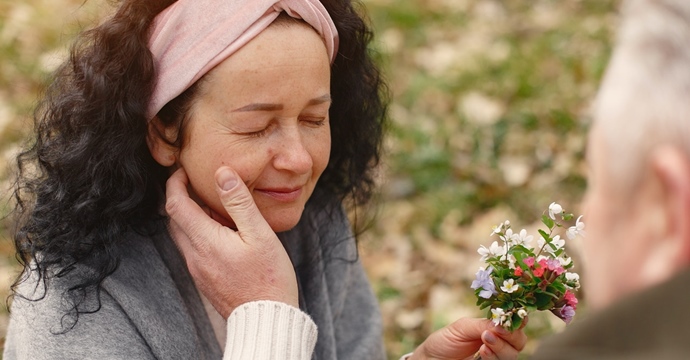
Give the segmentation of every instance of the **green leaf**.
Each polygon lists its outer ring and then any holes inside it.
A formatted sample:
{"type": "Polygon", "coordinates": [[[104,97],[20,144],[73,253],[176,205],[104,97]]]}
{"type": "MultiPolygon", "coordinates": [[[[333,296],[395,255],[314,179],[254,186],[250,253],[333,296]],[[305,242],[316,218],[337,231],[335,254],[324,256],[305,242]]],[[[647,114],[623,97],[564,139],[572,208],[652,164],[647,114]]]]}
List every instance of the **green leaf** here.
{"type": "Polygon", "coordinates": [[[539,229],[538,231],[539,233],[547,242],[551,240],[550,239],[549,234],[544,231],[545,230],[539,229]]]}
{"type": "Polygon", "coordinates": [[[536,293],[535,296],[536,300],[535,305],[538,310],[545,310],[549,309],[554,306],[553,305],[552,296],[542,293],[536,293]]]}
{"type": "MultiPolygon", "coordinates": [[[[554,221],[547,215],[542,215],[542,223],[543,223],[550,229],[552,229],[554,226],[554,221]]],[[[540,231],[541,233],[541,230],[540,231]]]]}
{"type": "Polygon", "coordinates": [[[516,259],[520,260],[527,256],[535,256],[531,249],[529,249],[522,245],[517,245],[510,248],[509,253],[515,255],[516,259]]]}
{"type": "Polygon", "coordinates": [[[560,276],[552,285],[556,290],[557,292],[561,293],[565,293],[566,289],[565,285],[561,282],[563,281],[558,279],[560,279],[560,276]]]}
{"type": "Polygon", "coordinates": [[[569,221],[573,219],[574,215],[571,213],[567,213],[569,214],[563,214],[563,220],[565,221],[569,221]]]}
{"type": "Polygon", "coordinates": [[[510,331],[514,331],[519,328],[522,324],[523,323],[523,319],[518,316],[516,311],[512,316],[511,319],[511,326],[510,331]]]}
{"type": "Polygon", "coordinates": [[[551,287],[553,286],[548,286],[550,287],[546,287],[548,288],[546,289],[550,291],[544,291],[543,294],[545,294],[557,300],[561,299],[560,298],[560,296],[555,293],[557,292],[553,290],[556,290],[551,287]]]}

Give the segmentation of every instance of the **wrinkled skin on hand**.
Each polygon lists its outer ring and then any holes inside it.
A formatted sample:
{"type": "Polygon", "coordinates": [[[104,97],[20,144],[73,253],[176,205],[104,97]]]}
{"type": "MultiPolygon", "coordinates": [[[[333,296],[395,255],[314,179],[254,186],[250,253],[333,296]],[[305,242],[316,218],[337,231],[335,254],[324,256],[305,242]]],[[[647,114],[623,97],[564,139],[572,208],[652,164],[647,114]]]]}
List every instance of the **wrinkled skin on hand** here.
{"type": "Polygon", "coordinates": [[[516,360],[519,353],[524,347],[527,339],[521,328],[512,333],[500,327],[496,327],[489,319],[471,319],[465,318],[457,321],[433,333],[418,347],[410,358],[415,360],[428,359],[445,360],[456,359],[476,359],[475,355],[479,352],[482,360],[516,360]]]}
{"type": "Polygon", "coordinates": [[[291,262],[284,248],[276,235],[260,213],[248,189],[235,172],[228,167],[221,167],[215,174],[217,192],[226,211],[235,224],[236,230],[218,222],[208,209],[203,208],[190,197],[187,189],[190,182],[183,168],[179,168],[168,180],[166,186],[166,211],[170,218],[169,232],[183,256],[197,287],[223,317],[227,318],[235,308],[249,301],[268,300],[283,302],[298,307],[298,291],[295,273],[291,262]]]}

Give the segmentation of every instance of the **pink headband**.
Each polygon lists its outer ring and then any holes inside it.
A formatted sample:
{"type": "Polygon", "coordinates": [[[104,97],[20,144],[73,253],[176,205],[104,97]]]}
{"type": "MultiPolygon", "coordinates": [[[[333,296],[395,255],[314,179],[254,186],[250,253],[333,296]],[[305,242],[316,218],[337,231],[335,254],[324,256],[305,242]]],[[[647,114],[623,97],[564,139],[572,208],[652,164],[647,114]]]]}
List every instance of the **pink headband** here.
{"type": "Polygon", "coordinates": [[[213,68],[242,47],[260,33],[277,18],[280,12],[284,11],[292,17],[302,19],[313,27],[324,39],[330,60],[333,61],[337,52],[338,36],[335,26],[327,11],[318,0],[180,0],[164,10],[155,18],[149,42],[149,48],[153,55],[157,76],[157,80],[152,97],[147,110],[147,119],[151,120],[166,103],[178,96],[213,68]]]}

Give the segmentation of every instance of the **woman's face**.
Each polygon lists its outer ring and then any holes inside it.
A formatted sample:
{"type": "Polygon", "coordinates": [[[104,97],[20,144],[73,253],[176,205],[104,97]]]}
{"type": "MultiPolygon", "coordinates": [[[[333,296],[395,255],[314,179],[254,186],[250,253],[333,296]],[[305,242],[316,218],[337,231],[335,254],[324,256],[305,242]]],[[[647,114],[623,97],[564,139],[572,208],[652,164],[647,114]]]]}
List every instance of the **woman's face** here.
{"type": "Polygon", "coordinates": [[[284,231],[296,226],[304,208],[328,162],[331,144],[328,112],[331,103],[330,92],[330,64],[325,45],[319,35],[310,26],[299,24],[287,24],[279,26],[271,26],[218,66],[207,75],[191,108],[185,130],[185,142],[177,157],[178,164],[185,169],[197,200],[210,207],[213,217],[226,225],[232,224],[217,195],[214,174],[218,168],[225,165],[233,168],[247,185],[260,211],[275,232],[284,231]]]}

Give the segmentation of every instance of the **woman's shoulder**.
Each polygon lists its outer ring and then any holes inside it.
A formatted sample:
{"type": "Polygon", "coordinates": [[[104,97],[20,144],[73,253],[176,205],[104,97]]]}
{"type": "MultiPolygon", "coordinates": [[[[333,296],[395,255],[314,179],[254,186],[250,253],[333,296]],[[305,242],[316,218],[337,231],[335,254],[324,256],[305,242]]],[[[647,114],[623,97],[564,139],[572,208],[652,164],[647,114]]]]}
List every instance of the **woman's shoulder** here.
{"type": "Polygon", "coordinates": [[[122,241],[110,251],[118,254],[118,267],[99,284],[83,285],[84,279],[94,279],[100,271],[96,260],[87,260],[66,266],[59,267],[55,266],[44,269],[34,260],[26,269],[12,295],[11,317],[31,320],[45,327],[50,322],[56,322],[50,326],[53,332],[64,332],[59,328],[74,329],[80,321],[72,321],[71,318],[76,318],[83,314],[109,313],[110,303],[120,307],[112,293],[127,288],[126,292],[131,292],[131,288],[138,287],[140,282],[134,279],[148,277],[148,274],[163,271],[155,265],[160,259],[151,240],[145,236],[132,232],[123,236],[122,241]],[[59,325],[57,329],[54,325],[59,325]]]}
{"type": "Polygon", "coordinates": [[[33,274],[20,284],[12,300],[10,318],[5,342],[4,359],[33,359],[118,357],[119,358],[150,358],[146,342],[139,337],[129,318],[116,301],[106,292],[83,292],[76,308],[72,308],[72,299],[68,296],[80,296],[75,294],[69,295],[66,291],[72,282],[72,277],[82,271],[89,271],[78,267],[69,275],[44,281],[33,274]]]}
{"type": "Polygon", "coordinates": [[[117,269],[111,274],[93,291],[85,291],[69,295],[67,290],[91,269],[88,265],[82,264],[77,265],[63,277],[51,277],[46,281],[32,275],[20,285],[12,304],[5,352],[8,359],[79,358],[167,358],[175,354],[188,354],[191,358],[194,352],[202,347],[191,312],[203,308],[199,299],[196,303],[187,297],[195,291],[192,284],[178,284],[179,273],[185,273],[183,262],[170,260],[170,254],[177,254],[174,244],[168,239],[163,227],[163,233],[142,234],[134,232],[126,233],[116,247],[119,260],[117,269]],[[24,344],[39,344],[47,349],[45,355],[37,354],[24,344]],[[80,296],[76,310],[69,307],[76,302],[71,297],[80,296]]]}

